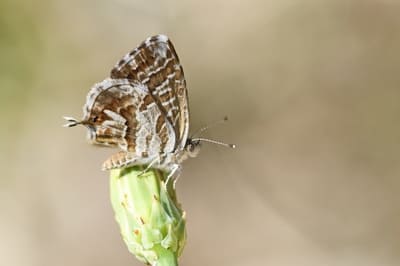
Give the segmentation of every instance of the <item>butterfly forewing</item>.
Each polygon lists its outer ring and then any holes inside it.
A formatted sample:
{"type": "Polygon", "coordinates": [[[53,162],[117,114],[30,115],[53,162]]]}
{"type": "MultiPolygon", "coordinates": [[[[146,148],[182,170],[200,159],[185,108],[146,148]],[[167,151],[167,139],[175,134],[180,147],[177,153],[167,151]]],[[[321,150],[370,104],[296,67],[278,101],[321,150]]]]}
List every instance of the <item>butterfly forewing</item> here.
{"type": "Polygon", "coordinates": [[[111,71],[111,78],[116,79],[128,79],[132,81],[139,82],[147,87],[151,96],[166,120],[171,124],[175,132],[175,149],[183,149],[188,135],[189,119],[187,100],[187,92],[184,74],[177,55],[173,46],[169,39],[163,35],[157,35],[149,38],[135,49],[123,57],[111,71]]]}

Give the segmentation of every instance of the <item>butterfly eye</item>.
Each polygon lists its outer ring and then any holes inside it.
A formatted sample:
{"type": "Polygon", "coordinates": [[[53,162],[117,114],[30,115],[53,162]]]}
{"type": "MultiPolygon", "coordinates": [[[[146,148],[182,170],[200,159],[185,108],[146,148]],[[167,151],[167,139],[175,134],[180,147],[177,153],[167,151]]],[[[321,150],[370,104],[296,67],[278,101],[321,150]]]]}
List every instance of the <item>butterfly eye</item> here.
{"type": "Polygon", "coordinates": [[[98,120],[98,116],[94,116],[92,119],[93,124],[94,123],[98,120]]]}

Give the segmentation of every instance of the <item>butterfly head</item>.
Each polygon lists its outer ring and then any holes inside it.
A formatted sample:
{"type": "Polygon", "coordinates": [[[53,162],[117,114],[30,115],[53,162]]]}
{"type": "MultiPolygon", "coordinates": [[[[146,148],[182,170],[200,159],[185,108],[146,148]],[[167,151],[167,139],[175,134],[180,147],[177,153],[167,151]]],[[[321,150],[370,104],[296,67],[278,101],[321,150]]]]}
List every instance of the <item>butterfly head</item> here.
{"type": "Polygon", "coordinates": [[[187,155],[191,158],[193,158],[197,156],[200,150],[201,146],[201,144],[200,140],[199,140],[188,138],[185,146],[185,150],[187,155]]]}

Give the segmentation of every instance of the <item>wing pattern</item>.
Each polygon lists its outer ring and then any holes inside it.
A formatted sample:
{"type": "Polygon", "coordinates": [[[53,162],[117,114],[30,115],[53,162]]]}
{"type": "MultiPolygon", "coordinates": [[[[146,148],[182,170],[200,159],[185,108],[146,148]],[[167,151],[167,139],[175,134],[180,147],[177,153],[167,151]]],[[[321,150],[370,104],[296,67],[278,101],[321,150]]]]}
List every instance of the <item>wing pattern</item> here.
{"type": "Polygon", "coordinates": [[[83,122],[89,129],[89,139],[95,144],[111,146],[118,146],[123,150],[132,153],[137,157],[152,157],[161,153],[170,153],[174,151],[175,143],[175,132],[157,106],[153,98],[149,96],[149,91],[143,84],[135,83],[130,80],[124,79],[107,79],[102,82],[95,85],[89,93],[84,108],[84,115],[83,122]]]}
{"type": "Polygon", "coordinates": [[[81,124],[88,128],[88,138],[95,144],[118,147],[123,150],[113,155],[103,164],[103,169],[118,168],[138,164],[155,164],[159,167],[170,170],[177,168],[187,143],[189,124],[189,115],[186,83],[182,67],[171,41],[165,35],[157,35],[147,39],[120,60],[111,71],[110,77],[99,83],[94,85],[88,94],[84,108],[84,117],[80,121],[67,117],[69,127],[81,124]]]}
{"type": "Polygon", "coordinates": [[[184,148],[188,134],[189,124],[189,115],[186,82],[184,76],[183,70],[171,41],[165,35],[157,35],[147,39],[135,49],[123,57],[115,66],[111,71],[111,79],[128,79],[145,85],[148,89],[156,104],[169,123],[173,126],[175,133],[175,148],[180,150],[184,148]]]}

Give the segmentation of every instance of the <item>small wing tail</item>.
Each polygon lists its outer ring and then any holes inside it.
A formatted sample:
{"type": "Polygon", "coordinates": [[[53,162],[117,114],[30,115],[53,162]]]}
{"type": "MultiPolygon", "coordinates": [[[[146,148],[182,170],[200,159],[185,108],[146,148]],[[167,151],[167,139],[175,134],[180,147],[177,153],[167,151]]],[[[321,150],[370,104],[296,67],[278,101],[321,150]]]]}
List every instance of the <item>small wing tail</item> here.
{"type": "Polygon", "coordinates": [[[64,123],[63,127],[72,127],[77,125],[81,123],[81,121],[79,121],[72,117],[68,117],[64,116],[63,118],[67,121],[69,122],[65,124],[64,123]]]}

